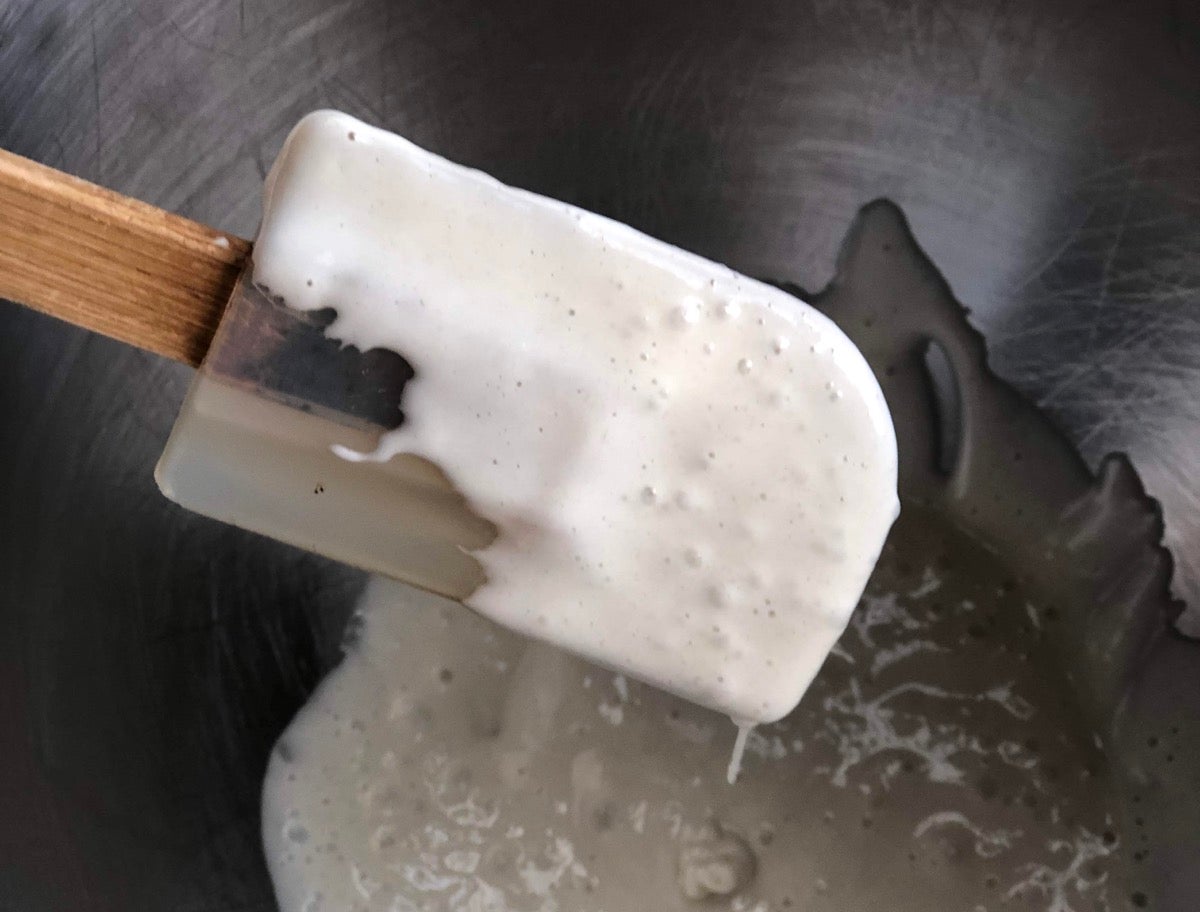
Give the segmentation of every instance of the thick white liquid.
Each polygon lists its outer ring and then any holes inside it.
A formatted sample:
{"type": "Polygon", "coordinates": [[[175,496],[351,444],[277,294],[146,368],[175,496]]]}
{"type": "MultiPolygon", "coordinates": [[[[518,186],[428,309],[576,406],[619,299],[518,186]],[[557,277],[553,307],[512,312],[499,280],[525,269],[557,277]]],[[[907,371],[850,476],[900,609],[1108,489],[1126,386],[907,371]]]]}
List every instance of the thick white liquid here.
{"type": "MultiPolygon", "coordinates": [[[[735,790],[725,787],[719,755],[726,745],[719,717],[582,662],[559,650],[510,633],[444,599],[377,577],[359,607],[356,642],[288,728],[272,755],[263,795],[263,837],[269,868],[282,912],[545,912],[662,909],[687,910],[695,899],[738,897],[755,878],[756,856],[745,837],[700,810],[707,782],[753,816],[764,814],[764,779],[735,790]]],[[[767,741],[751,747],[762,774],[767,741]]]]}
{"type": "Polygon", "coordinates": [[[1109,908],[1124,897],[1120,845],[1103,833],[1113,825],[1105,777],[1081,774],[1104,765],[1045,663],[1051,654],[1038,631],[1025,623],[1028,593],[1001,585],[1012,576],[977,545],[946,547],[947,532],[914,509],[835,652],[800,707],[785,720],[760,726],[746,739],[746,768],[736,788],[725,784],[732,727],[726,718],[502,628],[452,602],[380,578],[370,582],[345,656],[282,735],[272,757],[263,792],[263,840],[282,912],[626,912],[752,912],[1022,908],[1032,910],[1109,908]],[[967,628],[994,615],[1002,626],[984,639],[967,628]]]}
{"type": "Polygon", "coordinates": [[[307,117],[294,131],[271,174],[264,222],[255,248],[255,279],[298,309],[336,308],[330,335],[360,348],[385,347],[408,357],[417,374],[405,393],[405,423],[372,454],[344,453],[349,458],[385,459],[411,452],[435,462],[499,534],[492,545],[476,553],[488,580],[466,603],[496,621],[750,723],[779,719],[795,706],[846,624],[897,512],[895,440],[883,396],[863,357],[831,322],[793,297],[596,215],[507,187],[339,113],[323,112],[307,117]]]}
{"type": "Polygon", "coordinates": [[[726,773],[726,780],[731,785],[735,784],[739,777],[749,737],[755,727],[750,723],[738,723],[736,736],[729,764],[726,773]]]}

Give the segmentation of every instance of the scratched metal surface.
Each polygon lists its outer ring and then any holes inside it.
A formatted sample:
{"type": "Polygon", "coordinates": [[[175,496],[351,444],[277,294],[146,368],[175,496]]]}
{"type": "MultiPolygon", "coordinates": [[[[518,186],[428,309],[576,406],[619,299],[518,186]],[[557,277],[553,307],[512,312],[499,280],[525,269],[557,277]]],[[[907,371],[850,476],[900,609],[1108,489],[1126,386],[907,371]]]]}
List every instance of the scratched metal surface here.
{"type": "MultiPolygon", "coordinates": [[[[1200,11],[1189,2],[832,2],[617,2],[570,10],[546,0],[395,2],[376,0],[9,0],[0,6],[0,145],[248,237],[256,225],[260,179],[290,125],[312,107],[338,106],[515,183],[596,209],[745,271],[820,287],[831,275],[836,248],[857,207],[877,195],[895,199],[990,343],[994,368],[1052,414],[1093,463],[1108,450],[1126,450],[1164,507],[1182,595],[1200,603],[1200,31],[1200,11]]],[[[255,830],[261,764],[229,765],[210,732],[260,760],[284,721],[336,655],[336,636],[359,579],[328,564],[182,514],[158,496],[150,472],[187,383],[186,371],[0,303],[0,909],[270,909],[255,830]]]]}

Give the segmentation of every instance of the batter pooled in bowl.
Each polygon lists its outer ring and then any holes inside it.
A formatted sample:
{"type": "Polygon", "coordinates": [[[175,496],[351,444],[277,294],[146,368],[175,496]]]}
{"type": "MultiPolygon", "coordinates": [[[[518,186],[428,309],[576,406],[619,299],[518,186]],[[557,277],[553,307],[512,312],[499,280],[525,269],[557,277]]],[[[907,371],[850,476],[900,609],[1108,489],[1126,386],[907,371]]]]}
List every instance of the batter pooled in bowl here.
{"type": "Polygon", "coordinates": [[[379,347],[403,354],[417,372],[403,393],[404,423],[369,454],[341,451],[346,458],[384,460],[403,452],[434,462],[498,534],[492,544],[475,553],[487,580],[464,601],[491,619],[749,723],[778,720],[795,706],[847,622],[897,512],[895,438],[884,398],[864,358],[833,322],[790,295],[591,213],[502,185],[344,115],[324,111],[305,119],[294,131],[270,174],[263,225],[255,247],[254,280],[295,309],[338,311],[327,334],[364,350],[379,347]]]}
{"type": "Polygon", "coordinates": [[[1056,622],[1036,592],[1021,591],[992,555],[917,506],[908,505],[847,632],[798,708],[782,721],[761,725],[748,738],[746,773],[735,789],[725,784],[729,727],[724,717],[510,632],[445,600],[378,579],[368,589],[343,660],[279,740],[265,783],[263,817],[268,861],[282,912],[369,910],[387,912],[693,912],[707,908],[748,912],[926,912],[943,909],[1125,912],[1131,890],[1124,865],[1143,845],[1117,828],[1105,761],[1062,680],[1062,661],[1043,639],[1056,622]]]}

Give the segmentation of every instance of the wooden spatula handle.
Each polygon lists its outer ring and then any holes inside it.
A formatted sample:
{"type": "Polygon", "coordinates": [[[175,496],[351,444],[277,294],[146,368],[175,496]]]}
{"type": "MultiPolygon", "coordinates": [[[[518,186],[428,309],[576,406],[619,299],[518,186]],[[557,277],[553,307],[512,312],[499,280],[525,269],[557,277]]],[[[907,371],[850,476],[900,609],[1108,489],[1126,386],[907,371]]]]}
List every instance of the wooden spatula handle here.
{"type": "Polygon", "coordinates": [[[207,350],[238,275],[249,254],[250,243],[0,149],[0,298],[11,299],[69,322],[185,363],[198,365],[207,350]]]}

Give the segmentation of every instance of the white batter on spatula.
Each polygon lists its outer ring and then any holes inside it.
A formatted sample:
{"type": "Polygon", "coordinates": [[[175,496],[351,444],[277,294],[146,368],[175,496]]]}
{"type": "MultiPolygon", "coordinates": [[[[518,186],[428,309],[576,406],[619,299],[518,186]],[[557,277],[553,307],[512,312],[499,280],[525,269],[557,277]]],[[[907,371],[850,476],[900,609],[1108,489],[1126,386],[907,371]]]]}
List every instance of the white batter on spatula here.
{"type": "Polygon", "coordinates": [[[827,318],[783,292],[591,213],[502,185],[344,115],[324,111],[306,118],[293,132],[270,176],[264,222],[255,247],[254,279],[297,309],[336,308],[329,335],[363,349],[383,347],[403,354],[417,370],[404,395],[405,422],[373,453],[344,456],[379,460],[410,452],[435,462],[499,535],[477,554],[488,581],[465,601],[470,607],[507,626],[723,712],[743,725],[779,719],[795,706],[848,621],[898,510],[895,437],[883,396],[861,353],[827,318]]]}

